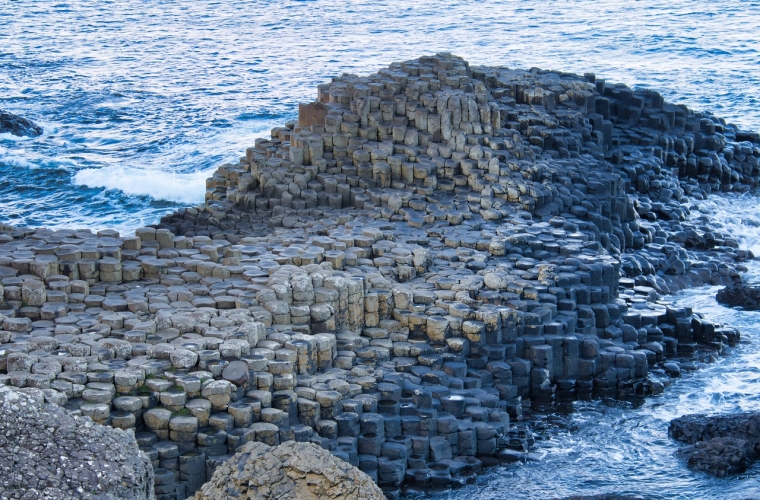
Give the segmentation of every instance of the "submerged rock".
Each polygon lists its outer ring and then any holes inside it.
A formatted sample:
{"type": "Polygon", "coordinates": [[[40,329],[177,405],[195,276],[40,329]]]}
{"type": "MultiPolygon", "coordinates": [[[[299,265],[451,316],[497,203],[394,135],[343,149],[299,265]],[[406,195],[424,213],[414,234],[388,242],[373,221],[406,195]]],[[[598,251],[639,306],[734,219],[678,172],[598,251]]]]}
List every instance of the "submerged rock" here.
{"type": "Polygon", "coordinates": [[[0,387],[0,447],[3,451],[0,455],[0,498],[16,498],[33,499],[40,498],[113,500],[127,498],[138,500],[155,498],[153,484],[153,469],[147,456],[139,450],[132,434],[96,424],[88,418],[70,416],[64,409],[53,404],[43,403],[44,393],[36,389],[26,392],[0,387]]]}
{"type": "Polygon", "coordinates": [[[273,448],[261,442],[249,442],[227,462],[219,466],[211,479],[196,494],[196,499],[275,499],[286,498],[338,500],[360,498],[366,500],[385,500],[383,493],[368,475],[344,461],[333,456],[327,451],[313,444],[290,441],[273,448]]]}
{"type": "Polygon", "coordinates": [[[31,121],[27,119],[11,113],[1,110],[0,111],[0,133],[9,133],[20,137],[22,136],[37,137],[43,133],[43,129],[31,121]]]}
{"type": "Polygon", "coordinates": [[[743,309],[752,311],[760,309],[760,288],[740,283],[727,286],[719,291],[716,296],[716,300],[722,304],[731,307],[742,307],[743,309]]]}

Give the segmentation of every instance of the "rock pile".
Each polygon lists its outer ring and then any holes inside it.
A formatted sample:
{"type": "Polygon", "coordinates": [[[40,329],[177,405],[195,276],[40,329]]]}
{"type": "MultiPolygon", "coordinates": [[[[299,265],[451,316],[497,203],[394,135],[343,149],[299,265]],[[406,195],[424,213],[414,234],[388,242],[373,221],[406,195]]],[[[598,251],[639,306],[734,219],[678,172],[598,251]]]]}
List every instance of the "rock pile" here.
{"type": "Polygon", "coordinates": [[[721,477],[746,470],[760,454],[760,413],[741,413],[725,415],[709,416],[700,414],[686,415],[670,421],[669,433],[674,439],[691,445],[681,449],[678,453],[684,456],[690,468],[706,472],[721,477]]]}
{"type": "Polygon", "coordinates": [[[244,499],[272,500],[286,498],[335,500],[385,500],[385,496],[370,477],[345,462],[334,457],[327,451],[310,443],[299,443],[290,441],[274,447],[258,442],[248,442],[227,462],[216,469],[213,476],[194,497],[199,500],[244,499]]]}
{"type": "Polygon", "coordinates": [[[58,406],[44,403],[42,391],[31,389],[12,389],[0,386],[0,450],[0,497],[6,499],[84,499],[115,500],[127,498],[138,500],[154,500],[152,467],[147,457],[139,451],[131,434],[94,424],[91,420],[72,416],[58,406]]]}
{"type": "Polygon", "coordinates": [[[235,165],[223,165],[207,182],[206,203],[170,214],[157,225],[123,236],[116,231],[0,229],[0,321],[0,382],[39,389],[47,400],[116,428],[135,429],[137,441],[154,463],[158,499],[176,498],[195,492],[221,463],[246,443],[313,442],[363,470],[391,495],[405,482],[421,488],[468,482],[481,467],[524,453],[534,438],[522,421],[523,406],[545,411],[562,402],[661,391],[662,384],[647,375],[668,356],[693,354],[702,345],[718,351],[739,341],[739,332],[712,324],[690,310],[657,303],[659,296],[699,283],[730,284],[740,280],[741,262],[753,256],[730,238],[710,231],[703,220],[691,220],[686,203],[715,191],[745,191],[758,185],[759,138],[709,115],[665,103],[658,94],[605,83],[591,75],[473,67],[448,53],[392,65],[368,77],[345,75],[319,87],[318,102],[301,105],[298,122],[273,129],[270,139],[259,139],[235,165]]]}

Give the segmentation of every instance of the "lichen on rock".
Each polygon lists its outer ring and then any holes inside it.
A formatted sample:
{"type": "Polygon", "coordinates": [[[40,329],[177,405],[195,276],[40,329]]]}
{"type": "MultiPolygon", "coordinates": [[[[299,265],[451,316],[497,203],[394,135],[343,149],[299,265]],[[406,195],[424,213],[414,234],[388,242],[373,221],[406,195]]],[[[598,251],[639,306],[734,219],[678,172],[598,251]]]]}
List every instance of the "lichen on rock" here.
{"type": "Polygon", "coordinates": [[[81,499],[114,500],[127,498],[137,500],[154,499],[152,466],[146,455],[139,450],[132,433],[99,425],[87,418],[70,416],[64,409],[45,402],[42,392],[37,390],[16,390],[0,386],[0,479],[0,499],[81,499]]]}
{"type": "Polygon", "coordinates": [[[313,444],[290,441],[273,448],[261,442],[249,442],[231,459],[217,468],[212,478],[196,494],[196,500],[249,499],[273,500],[287,498],[331,500],[355,499],[372,500],[381,500],[385,498],[381,490],[365,473],[332,455],[327,451],[313,444]]]}

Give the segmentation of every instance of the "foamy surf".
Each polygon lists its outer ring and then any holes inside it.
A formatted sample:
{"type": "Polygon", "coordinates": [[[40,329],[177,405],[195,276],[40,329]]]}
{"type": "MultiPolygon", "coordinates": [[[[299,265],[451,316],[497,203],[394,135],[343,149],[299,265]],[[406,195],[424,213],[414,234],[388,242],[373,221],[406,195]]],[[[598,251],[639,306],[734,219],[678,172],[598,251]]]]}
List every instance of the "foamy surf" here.
{"type": "Polygon", "coordinates": [[[204,198],[206,179],[212,175],[215,168],[189,173],[182,173],[117,166],[111,166],[98,169],[85,169],[78,172],[74,175],[72,180],[75,185],[112,190],[117,190],[131,196],[146,196],[156,200],[160,200],[184,204],[194,204],[202,202],[204,198]]]}
{"type": "Polygon", "coordinates": [[[719,195],[715,194],[706,200],[697,202],[698,210],[692,210],[692,217],[703,215],[707,215],[710,220],[710,227],[714,230],[737,239],[741,248],[751,250],[756,256],[760,256],[760,213],[758,213],[758,197],[754,194],[745,194],[741,195],[729,194],[719,195]]]}

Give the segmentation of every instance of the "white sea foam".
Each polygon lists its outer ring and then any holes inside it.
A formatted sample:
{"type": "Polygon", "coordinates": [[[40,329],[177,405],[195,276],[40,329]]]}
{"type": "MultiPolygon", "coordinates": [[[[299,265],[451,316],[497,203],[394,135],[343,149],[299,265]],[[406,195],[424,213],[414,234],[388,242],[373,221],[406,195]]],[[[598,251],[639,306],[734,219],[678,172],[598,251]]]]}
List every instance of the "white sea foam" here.
{"type": "Polygon", "coordinates": [[[27,159],[22,156],[7,153],[7,150],[3,148],[0,148],[0,163],[16,167],[27,168],[34,168],[37,166],[31,162],[27,159]]]}
{"type": "Polygon", "coordinates": [[[751,250],[756,256],[760,255],[760,213],[758,213],[758,199],[756,195],[746,194],[742,195],[728,194],[713,194],[706,200],[698,202],[698,211],[692,211],[692,216],[706,215],[709,219],[709,225],[713,230],[720,231],[723,235],[737,239],[741,248],[751,250]]]}
{"type": "Polygon", "coordinates": [[[8,132],[4,132],[6,133],[0,133],[0,141],[6,141],[19,142],[30,139],[26,136],[17,136],[8,132]]]}
{"type": "Polygon", "coordinates": [[[179,173],[119,166],[111,166],[98,169],[85,169],[78,172],[73,178],[74,184],[90,187],[98,187],[113,190],[119,190],[128,195],[137,196],[148,196],[154,199],[187,204],[195,204],[203,201],[205,192],[205,181],[213,173],[214,169],[205,170],[191,173],[179,173]]]}

